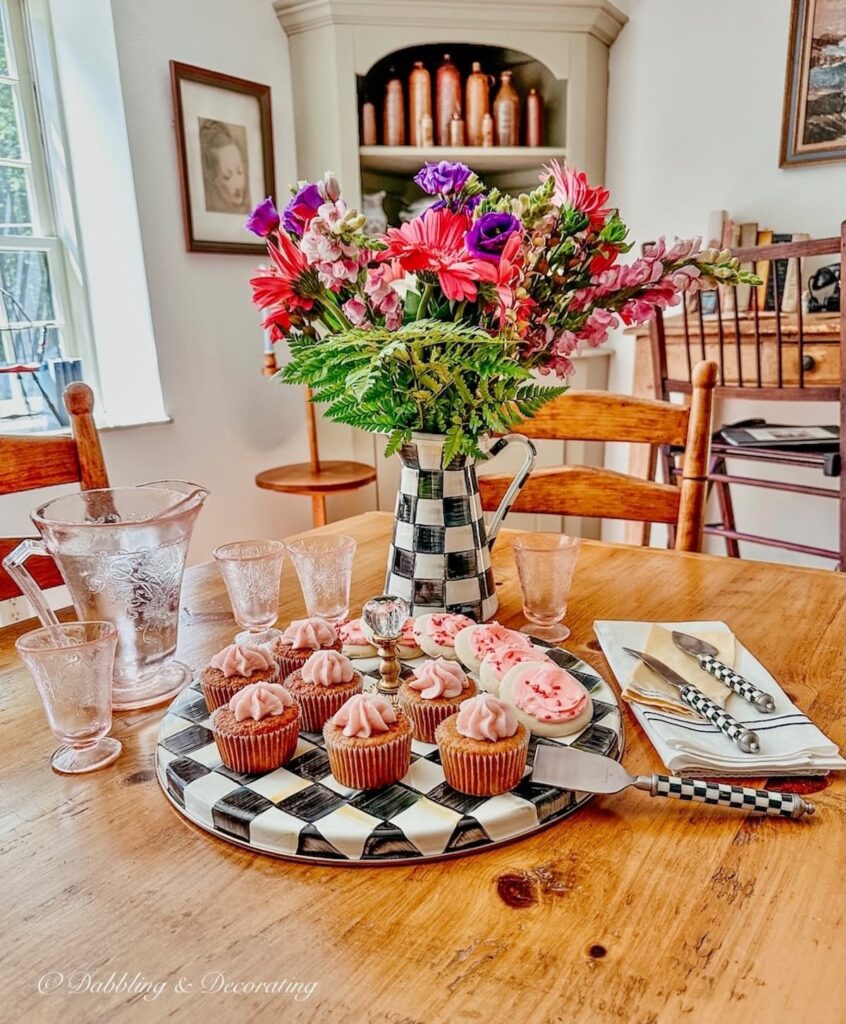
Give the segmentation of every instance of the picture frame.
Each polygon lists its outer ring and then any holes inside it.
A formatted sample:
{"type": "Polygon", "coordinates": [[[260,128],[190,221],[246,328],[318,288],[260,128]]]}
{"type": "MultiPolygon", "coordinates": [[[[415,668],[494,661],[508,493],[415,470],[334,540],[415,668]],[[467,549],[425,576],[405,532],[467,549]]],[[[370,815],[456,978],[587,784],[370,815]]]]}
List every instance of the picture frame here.
{"type": "Polygon", "coordinates": [[[785,81],[785,91],[781,138],[780,167],[792,167],[846,160],[846,4],[841,0],[792,0],[792,6],[785,81]]]}
{"type": "Polygon", "coordinates": [[[265,255],[265,246],[246,231],[245,222],[251,210],[267,196],[275,197],[275,184],[270,90],[269,86],[171,60],[170,68],[186,249],[191,252],[265,255]]]}

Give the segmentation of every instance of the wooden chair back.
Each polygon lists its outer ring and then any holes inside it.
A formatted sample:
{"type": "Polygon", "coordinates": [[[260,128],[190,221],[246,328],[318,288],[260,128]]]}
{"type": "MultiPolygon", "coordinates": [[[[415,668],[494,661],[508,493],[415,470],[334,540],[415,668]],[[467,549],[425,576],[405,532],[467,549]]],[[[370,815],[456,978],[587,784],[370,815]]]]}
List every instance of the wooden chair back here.
{"type": "MultiPolygon", "coordinates": [[[[98,432],[93,417],[94,397],[91,388],[82,382],[73,382],[64,390],[63,400],[70,416],[71,435],[0,435],[0,496],[58,485],[79,482],[83,490],[108,487],[109,483],[98,432]]],[[[64,582],[53,560],[46,557],[33,557],[27,566],[43,589],[58,586],[64,582]]],[[[0,601],[20,596],[20,590],[0,565],[0,601]]],[[[0,561],[24,539],[18,538],[0,538],[0,561]]]]}
{"type": "MultiPolygon", "coordinates": [[[[602,468],[582,466],[567,466],[535,469],[511,509],[516,512],[577,516],[665,523],[675,528],[675,547],[680,550],[699,551],[702,543],[714,389],[717,373],[717,364],[705,361],[694,367],[690,406],[598,392],[570,392],[550,402],[517,429],[530,438],[580,441],[631,442],[684,446],[683,466],[679,486],[633,477],[602,468]]],[[[511,479],[505,475],[480,476],[479,481],[483,509],[490,511],[496,509],[511,479]]]]}
{"type": "Polygon", "coordinates": [[[802,299],[803,280],[807,277],[806,261],[812,257],[839,256],[841,296],[846,283],[846,222],[842,223],[840,237],[780,243],[733,250],[741,265],[753,270],[766,281],[762,286],[725,286],[694,296],[692,303],[682,303],[679,313],[666,318],[659,312],[651,328],[652,364],[656,397],[668,398],[673,393],[690,393],[693,367],[700,360],[714,360],[718,367],[717,397],[737,397],[772,400],[839,401],[841,373],[818,364],[823,360],[836,361],[838,356],[836,337],[840,335],[839,367],[843,368],[846,351],[846,332],[838,331],[838,311],[804,313],[802,299]],[[668,352],[668,331],[672,332],[672,351],[668,352]]]}

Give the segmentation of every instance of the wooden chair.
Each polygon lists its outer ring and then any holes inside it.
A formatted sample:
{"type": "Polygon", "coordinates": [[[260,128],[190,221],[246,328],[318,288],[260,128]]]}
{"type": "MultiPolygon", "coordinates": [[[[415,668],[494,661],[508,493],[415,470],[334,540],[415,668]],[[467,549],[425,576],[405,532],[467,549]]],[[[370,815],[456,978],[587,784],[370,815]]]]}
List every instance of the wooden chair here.
{"type": "MultiPolygon", "coordinates": [[[[80,381],[67,386],[62,397],[70,416],[72,434],[40,436],[0,435],[0,495],[15,493],[79,481],[83,490],[108,487],[109,483],[98,432],[93,417],[94,396],[89,386],[80,381]]],[[[62,585],[64,581],[52,559],[45,557],[33,557],[27,566],[42,589],[62,585]]],[[[20,596],[20,591],[0,564],[0,601],[20,596]]],[[[16,547],[24,538],[0,538],[0,561],[16,547]]]]}
{"type": "MultiPolygon", "coordinates": [[[[699,551],[702,545],[713,397],[717,368],[713,362],[702,362],[694,368],[691,406],[591,391],[568,393],[545,405],[536,416],[517,428],[529,438],[683,445],[685,450],[680,486],[632,477],[599,467],[567,466],[535,469],[511,509],[516,512],[578,516],[666,523],[673,529],[675,548],[685,551],[699,551]]],[[[487,512],[496,509],[511,480],[508,476],[491,475],[478,478],[482,505],[487,512]]]]}
{"type": "MultiPolygon", "coordinates": [[[[728,444],[719,432],[713,437],[708,479],[716,491],[722,521],[705,526],[705,533],[723,536],[730,557],[740,557],[739,543],[744,541],[836,560],[841,570],[846,570],[846,435],[846,319],[841,291],[846,285],[846,221],[839,237],[784,243],[735,250],[735,255],[769,282],[759,289],[721,288],[705,294],[715,306],[712,314],[703,314],[701,301],[693,311],[684,305],[679,315],[665,318],[659,313],[650,330],[655,395],[664,399],[690,392],[692,367],[697,358],[714,360],[718,366],[717,398],[797,402],[839,402],[840,441],[809,448],[728,444]],[[736,526],[732,497],[734,485],[840,500],[840,518],[838,550],[741,531],[736,526]],[[803,312],[801,297],[805,260],[828,256],[840,257],[841,311],[803,312]],[[827,477],[839,478],[839,488],[800,483],[787,470],[782,479],[761,479],[729,472],[728,463],[736,460],[775,466],[814,468],[827,477]],[[789,296],[785,282],[793,281],[789,296]]],[[[675,472],[672,447],[664,445],[661,455],[666,480],[675,472]]],[[[819,426],[827,425],[832,416],[821,410],[819,426]]]]}

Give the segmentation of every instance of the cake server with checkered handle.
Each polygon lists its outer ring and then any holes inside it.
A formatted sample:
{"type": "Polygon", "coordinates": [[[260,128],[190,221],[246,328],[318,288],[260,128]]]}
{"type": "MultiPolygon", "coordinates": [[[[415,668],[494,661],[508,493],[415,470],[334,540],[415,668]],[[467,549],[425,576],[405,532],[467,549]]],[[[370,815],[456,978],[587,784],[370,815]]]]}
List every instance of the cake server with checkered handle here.
{"type": "Polygon", "coordinates": [[[680,631],[672,631],[672,638],[677,647],[697,660],[701,668],[722,682],[746,701],[763,713],[771,713],[775,711],[775,702],[771,694],[764,692],[717,659],[718,651],[716,647],[696,637],[680,631]]]}
{"type": "Polygon", "coordinates": [[[627,653],[639,659],[663,679],[678,689],[681,701],[704,718],[710,721],[725,735],[735,743],[743,753],[758,753],[760,749],[760,742],[757,734],[739,722],[722,707],[708,697],[668,666],[647,653],[624,647],[627,653]]]}
{"type": "Polygon", "coordinates": [[[550,785],[578,792],[601,793],[615,793],[632,786],[652,795],[722,806],[773,816],[796,818],[814,814],[815,806],[795,793],[754,789],[709,781],[675,777],[656,773],[633,776],[619,763],[610,758],[566,747],[539,746],[536,752],[531,781],[537,785],[550,785]]]}

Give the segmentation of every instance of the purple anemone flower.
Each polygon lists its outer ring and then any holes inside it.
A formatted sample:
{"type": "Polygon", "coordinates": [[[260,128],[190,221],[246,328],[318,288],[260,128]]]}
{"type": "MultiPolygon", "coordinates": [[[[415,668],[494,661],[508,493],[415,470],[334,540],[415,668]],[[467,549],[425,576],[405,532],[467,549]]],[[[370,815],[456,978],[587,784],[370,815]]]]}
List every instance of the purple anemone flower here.
{"type": "Polygon", "coordinates": [[[472,173],[469,167],[461,163],[441,161],[437,163],[427,162],[413,179],[423,191],[430,195],[454,194],[460,192],[472,173]]]}
{"type": "Polygon", "coordinates": [[[471,225],[465,239],[466,249],[471,255],[479,259],[498,262],[508,239],[514,233],[522,230],[522,224],[518,218],[508,213],[489,212],[483,215],[471,225]]]}
{"type": "Polygon", "coordinates": [[[245,225],[248,230],[261,237],[267,237],[278,229],[280,222],[280,216],[273,202],[272,198],[268,197],[256,206],[246,221],[245,225]]]}
{"type": "Polygon", "coordinates": [[[290,234],[302,235],[320,207],[326,202],[318,184],[310,183],[299,189],[286,206],[282,215],[282,223],[285,230],[290,234]]]}

